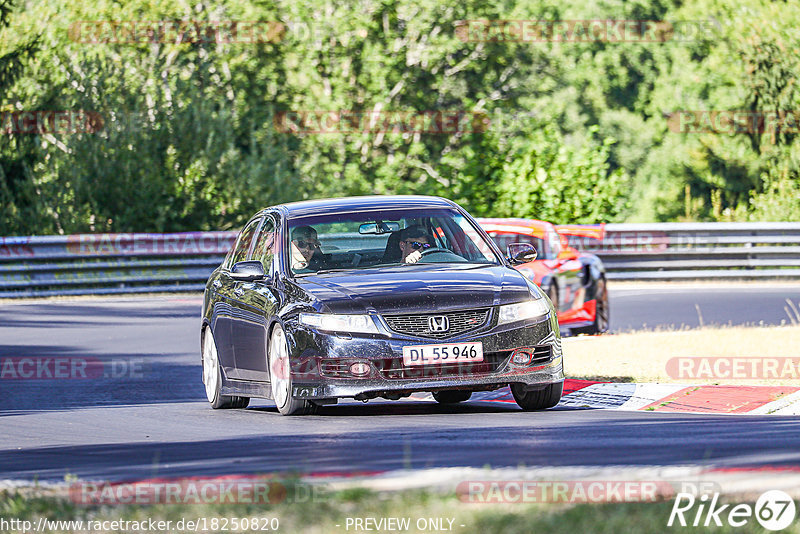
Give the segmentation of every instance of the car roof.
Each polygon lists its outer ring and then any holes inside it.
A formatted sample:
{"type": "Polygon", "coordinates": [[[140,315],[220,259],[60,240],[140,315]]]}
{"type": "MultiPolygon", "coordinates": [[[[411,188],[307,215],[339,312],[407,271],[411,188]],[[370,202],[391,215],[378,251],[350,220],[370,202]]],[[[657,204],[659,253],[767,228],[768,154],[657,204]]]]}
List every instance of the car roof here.
{"type": "Polygon", "coordinates": [[[321,215],[340,212],[350,212],[364,210],[410,208],[451,208],[457,206],[452,202],[441,197],[413,195],[374,195],[372,196],[363,196],[309,200],[283,204],[275,207],[292,217],[311,215],[321,215]]]}

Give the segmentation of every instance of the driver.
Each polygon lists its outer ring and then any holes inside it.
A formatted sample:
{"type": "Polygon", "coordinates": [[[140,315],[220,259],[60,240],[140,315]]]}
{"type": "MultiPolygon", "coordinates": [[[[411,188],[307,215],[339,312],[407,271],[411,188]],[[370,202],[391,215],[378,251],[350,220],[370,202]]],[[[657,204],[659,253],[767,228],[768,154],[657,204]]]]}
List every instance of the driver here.
{"type": "Polygon", "coordinates": [[[407,264],[416,263],[421,259],[423,251],[432,247],[434,242],[432,238],[422,226],[414,226],[404,229],[399,244],[402,256],[402,261],[407,264]]]}
{"type": "Polygon", "coordinates": [[[327,268],[328,258],[321,250],[316,230],[310,226],[300,226],[293,229],[291,236],[291,246],[292,268],[296,270],[301,269],[308,269],[314,271],[327,268]]]}

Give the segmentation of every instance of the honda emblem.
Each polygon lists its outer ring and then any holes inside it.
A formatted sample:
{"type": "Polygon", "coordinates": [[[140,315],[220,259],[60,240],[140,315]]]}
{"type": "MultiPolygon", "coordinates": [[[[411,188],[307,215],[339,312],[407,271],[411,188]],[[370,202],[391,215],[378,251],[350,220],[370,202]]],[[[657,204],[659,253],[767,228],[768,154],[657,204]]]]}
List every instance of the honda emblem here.
{"type": "Polygon", "coordinates": [[[428,326],[430,332],[447,332],[449,329],[449,320],[447,316],[430,316],[428,319],[428,326]]]}

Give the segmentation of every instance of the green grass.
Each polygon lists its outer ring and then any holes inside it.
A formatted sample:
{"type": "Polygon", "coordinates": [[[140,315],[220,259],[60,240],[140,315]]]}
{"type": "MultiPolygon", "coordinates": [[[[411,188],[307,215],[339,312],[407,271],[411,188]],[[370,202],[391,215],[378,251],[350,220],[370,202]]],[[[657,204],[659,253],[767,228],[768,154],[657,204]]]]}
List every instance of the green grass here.
{"type": "MultiPolygon", "coordinates": [[[[360,488],[349,489],[336,492],[317,492],[317,498],[311,501],[309,486],[290,481],[287,485],[287,498],[278,504],[163,504],[148,506],[79,506],[53,490],[31,489],[0,492],[0,518],[12,518],[35,521],[40,517],[56,520],[117,520],[140,521],[148,519],[179,521],[180,519],[213,518],[277,517],[280,523],[279,532],[306,532],[310,533],[359,532],[352,527],[346,530],[347,518],[383,518],[390,517],[411,518],[411,527],[407,532],[417,532],[416,523],[421,518],[453,518],[453,532],[464,533],[580,533],[617,534],[621,532],[642,533],[660,533],[672,530],[683,532],[707,532],[705,528],[665,527],[672,507],[672,500],[650,503],[579,504],[472,504],[461,502],[454,493],[442,493],[420,490],[379,493],[360,488]]],[[[738,529],[729,527],[714,528],[713,532],[726,533],[766,532],[752,519],[747,526],[738,529]]],[[[786,532],[800,533],[800,522],[796,521],[786,532]]]]}
{"type": "Polygon", "coordinates": [[[750,326],[711,326],[694,329],[669,329],[591,336],[564,338],[563,343],[565,367],[568,377],[573,378],[618,382],[648,382],[721,384],[758,385],[799,385],[800,379],[792,377],[750,379],[714,378],[677,379],[668,374],[668,363],[671,359],[696,357],[715,358],[753,358],[768,357],[797,359],[800,343],[800,325],[762,327],[750,326]]]}

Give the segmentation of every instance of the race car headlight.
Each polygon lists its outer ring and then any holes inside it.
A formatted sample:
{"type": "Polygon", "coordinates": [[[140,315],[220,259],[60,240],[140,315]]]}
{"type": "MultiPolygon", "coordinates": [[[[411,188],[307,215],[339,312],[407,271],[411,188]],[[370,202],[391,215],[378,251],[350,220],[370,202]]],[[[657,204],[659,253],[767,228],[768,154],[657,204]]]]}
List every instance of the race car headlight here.
{"type": "Polygon", "coordinates": [[[352,333],[371,333],[375,334],[379,333],[376,325],[372,317],[368,315],[357,315],[301,313],[299,317],[299,322],[304,325],[325,331],[330,331],[352,333]]]}
{"type": "Polygon", "coordinates": [[[498,324],[510,323],[530,319],[537,318],[546,315],[550,310],[547,299],[541,298],[524,301],[524,302],[500,306],[498,324]]]}

